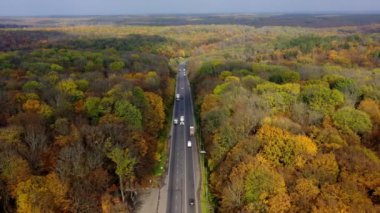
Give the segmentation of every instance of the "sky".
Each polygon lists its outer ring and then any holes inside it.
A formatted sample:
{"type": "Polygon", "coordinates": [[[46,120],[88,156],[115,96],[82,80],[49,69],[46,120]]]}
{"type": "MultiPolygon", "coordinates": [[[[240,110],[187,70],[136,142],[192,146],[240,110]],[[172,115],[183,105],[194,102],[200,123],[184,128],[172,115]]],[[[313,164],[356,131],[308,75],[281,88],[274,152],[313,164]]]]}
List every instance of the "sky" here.
{"type": "Polygon", "coordinates": [[[315,13],[322,12],[326,13],[330,12],[353,13],[369,12],[380,13],[380,0],[0,0],[0,16],[38,16],[61,15],[125,15],[148,14],[188,14],[221,13],[315,13]]]}

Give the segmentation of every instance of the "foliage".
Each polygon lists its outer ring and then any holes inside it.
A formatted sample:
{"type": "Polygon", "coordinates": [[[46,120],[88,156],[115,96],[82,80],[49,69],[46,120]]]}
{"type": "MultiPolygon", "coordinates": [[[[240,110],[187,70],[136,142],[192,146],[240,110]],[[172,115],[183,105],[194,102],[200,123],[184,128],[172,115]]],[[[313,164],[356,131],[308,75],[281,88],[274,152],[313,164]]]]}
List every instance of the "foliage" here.
{"type": "Polygon", "coordinates": [[[112,71],[119,71],[123,69],[125,65],[124,62],[120,61],[114,61],[116,62],[112,62],[109,66],[112,71]]]}
{"type": "Polygon", "coordinates": [[[123,149],[125,150],[118,148],[114,148],[107,156],[114,162],[115,162],[117,166],[116,167],[115,173],[120,176],[132,177],[134,174],[134,167],[136,163],[136,160],[130,156],[130,153],[128,149],[123,149]]]}
{"type": "Polygon", "coordinates": [[[69,210],[70,206],[70,202],[67,198],[68,189],[66,184],[62,182],[59,178],[56,173],[51,173],[45,177],[33,176],[29,179],[25,181],[20,183],[17,188],[17,201],[18,211],[23,212],[48,212],[65,211],[69,210]]]}
{"type": "Polygon", "coordinates": [[[122,101],[117,101],[115,104],[115,114],[120,117],[125,121],[127,126],[132,129],[140,129],[142,126],[142,116],[140,110],[131,104],[127,101],[120,100],[122,101]]]}
{"type": "Polygon", "coordinates": [[[338,127],[344,130],[350,130],[356,133],[364,133],[370,131],[372,128],[372,124],[370,118],[366,113],[359,110],[353,109],[354,108],[344,107],[346,108],[339,109],[333,116],[334,124],[338,127]]]}
{"type": "Polygon", "coordinates": [[[264,142],[263,152],[265,157],[269,160],[276,164],[291,165],[301,166],[302,168],[305,159],[304,158],[310,155],[312,156],[316,155],[317,151],[317,147],[315,143],[309,138],[305,136],[294,135],[286,131],[273,127],[265,125],[257,132],[257,137],[264,142]]]}
{"type": "Polygon", "coordinates": [[[298,47],[302,52],[307,53],[311,52],[314,48],[322,48],[326,49],[329,48],[330,42],[332,40],[336,38],[334,37],[322,37],[314,35],[304,35],[294,38],[293,38],[289,41],[281,43],[277,43],[277,48],[281,48],[283,49],[285,48],[298,47]]]}
{"type": "Polygon", "coordinates": [[[164,104],[162,98],[154,93],[149,92],[145,92],[144,95],[147,99],[148,105],[146,112],[144,114],[144,129],[148,130],[151,134],[157,136],[158,132],[159,131],[164,128],[165,117],[165,113],[164,104]]]}
{"type": "Polygon", "coordinates": [[[322,112],[325,114],[330,114],[334,111],[336,107],[344,103],[344,95],[340,92],[336,90],[331,90],[328,88],[318,85],[309,85],[304,88],[303,89],[300,95],[302,101],[306,103],[310,106],[311,109],[322,112]]]}
{"type": "Polygon", "coordinates": [[[100,108],[101,99],[97,97],[90,97],[86,99],[85,104],[84,106],[87,113],[89,117],[90,118],[96,121],[98,120],[102,111],[101,106],[100,108]]]}
{"type": "MultiPolygon", "coordinates": [[[[155,27],[149,26],[125,26],[122,17],[118,17],[121,26],[92,24],[94,20],[81,20],[85,23],[92,22],[91,26],[73,24],[51,28],[0,29],[0,108],[0,205],[5,212],[98,212],[101,207],[106,211],[136,211],[134,193],[157,182],[154,167],[164,162],[164,143],[159,142],[166,136],[165,120],[170,113],[175,89],[175,77],[178,63],[186,59],[187,70],[195,100],[195,111],[200,117],[200,129],[208,167],[208,183],[217,212],[372,212],[378,210],[380,173],[378,137],[380,139],[379,102],[380,98],[379,71],[375,68],[380,67],[378,25],[333,28],[255,27],[238,25],[202,25],[176,26],[155,27]],[[121,194],[124,202],[117,201],[121,194]],[[121,193],[115,193],[116,185],[121,193]]],[[[188,23],[227,22],[262,23],[264,19],[205,17],[188,23]]],[[[318,26],[323,26],[330,17],[318,18],[318,26]]],[[[299,16],[290,18],[302,20],[307,23],[310,17],[299,16]]],[[[158,17],[159,24],[173,21],[158,17]]],[[[78,23],[67,18],[58,20],[67,23],[78,23]]],[[[331,18],[342,21],[342,16],[331,18]]],[[[149,16],[143,23],[149,23],[149,16]]]]}

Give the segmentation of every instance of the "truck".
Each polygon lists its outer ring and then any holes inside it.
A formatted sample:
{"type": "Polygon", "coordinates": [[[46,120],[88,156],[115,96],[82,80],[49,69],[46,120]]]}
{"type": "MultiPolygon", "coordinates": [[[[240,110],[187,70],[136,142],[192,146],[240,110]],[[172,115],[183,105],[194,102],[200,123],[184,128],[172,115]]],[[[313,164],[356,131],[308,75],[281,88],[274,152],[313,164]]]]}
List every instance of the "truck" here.
{"type": "Polygon", "coordinates": [[[176,95],[176,100],[179,101],[180,99],[180,94],[178,92],[176,95]]]}
{"type": "Polygon", "coordinates": [[[195,132],[195,130],[194,126],[190,126],[190,136],[194,136],[195,132]]]}

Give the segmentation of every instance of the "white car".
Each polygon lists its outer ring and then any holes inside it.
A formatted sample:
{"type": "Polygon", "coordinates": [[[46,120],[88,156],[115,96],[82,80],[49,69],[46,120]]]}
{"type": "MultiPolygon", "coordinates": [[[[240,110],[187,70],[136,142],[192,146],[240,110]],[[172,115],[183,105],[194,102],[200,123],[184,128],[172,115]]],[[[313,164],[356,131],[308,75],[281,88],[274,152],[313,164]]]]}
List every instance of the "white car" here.
{"type": "Polygon", "coordinates": [[[178,119],[176,118],[174,118],[173,122],[174,124],[178,124],[178,119]]]}
{"type": "Polygon", "coordinates": [[[184,125],[184,116],[180,116],[180,125],[184,125]]]}
{"type": "Polygon", "coordinates": [[[187,143],[187,147],[190,148],[192,147],[192,142],[189,140],[187,143]]]}

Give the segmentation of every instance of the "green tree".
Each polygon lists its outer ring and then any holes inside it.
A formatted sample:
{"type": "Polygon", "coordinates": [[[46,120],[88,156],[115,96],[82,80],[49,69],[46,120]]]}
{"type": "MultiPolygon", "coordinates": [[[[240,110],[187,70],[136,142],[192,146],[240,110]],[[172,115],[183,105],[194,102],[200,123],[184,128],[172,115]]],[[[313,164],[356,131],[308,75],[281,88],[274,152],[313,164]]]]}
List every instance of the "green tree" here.
{"type": "Polygon", "coordinates": [[[119,183],[120,191],[122,196],[123,204],[125,200],[124,182],[124,178],[129,178],[129,180],[133,179],[134,175],[134,168],[136,163],[136,159],[132,157],[131,158],[130,151],[127,149],[116,148],[118,147],[114,148],[113,148],[111,152],[106,155],[109,157],[115,164],[116,162],[116,168],[115,173],[118,175],[119,179],[119,183]]]}
{"type": "Polygon", "coordinates": [[[309,85],[304,87],[300,95],[302,101],[306,103],[310,106],[310,108],[317,111],[322,112],[325,114],[330,114],[334,111],[336,107],[344,103],[344,96],[342,93],[335,89],[331,90],[329,88],[319,85],[309,85]]]}
{"type": "Polygon", "coordinates": [[[369,115],[362,111],[353,108],[347,107],[346,107],[339,109],[333,116],[334,124],[338,127],[344,130],[350,130],[356,133],[364,133],[370,131],[372,128],[372,124],[369,115]]]}
{"type": "Polygon", "coordinates": [[[148,101],[146,97],[145,96],[143,89],[142,89],[139,87],[134,87],[132,90],[132,98],[131,102],[134,106],[138,107],[141,111],[145,111],[148,105],[148,101]]]}
{"type": "Polygon", "coordinates": [[[298,72],[287,70],[289,71],[281,71],[277,72],[271,76],[269,78],[270,81],[273,82],[280,84],[287,83],[295,83],[299,81],[300,79],[300,75],[298,72]]]}
{"type": "Polygon", "coordinates": [[[122,70],[125,66],[124,62],[122,61],[116,61],[112,62],[109,66],[112,72],[113,71],[118,71],[122,70]]]}
{"type": "Polygon", "coordinates": [[[81,80],[76,80],[75,83],[77,86],[77,88],[81,91],[85,92],[88,88],[89,87],[89,83],[88,81],[84,79],[79,79],[81,80]]]}
{"type": "Polygon", "coordinates": [[[99,105],[101,112],[105,114],[110,113],[111,113],[115,102],[114,98],[110,97],[103,97],[100,102],[100,105],[99,105]]]}
{"type": "Polygon", "coordinates": [[[43,87],[44,86],[40,83],[36,81],[29,81],[25,83],[22,87],[23,91],[30,92],[35,92],[41,90],[43,87]]]}
{"type": "Polygon", "coordinates": [[[61,66],[57,64],[51,64],[50,68],[53,72],[54,71],[60,72],[64,70],[65,69],[61,66]]]}
{"type": "Polygon", "coordinates": [[[142,127],[142,116],[140,110],[125,100],[120,100],[115,103],[115,114],[123,119],[126,123],[126,124],[129,128],[130,129],[134,130],[141,129],[142,127]]]}
{"type": "Polygon", "coordinates": [[[88,97],[85,102],[85,104],[84,106],[87,114],[93,121],[97,122],[102,112],[102,110],[100,106],[101,100],[99,97],[88,97]]]}

